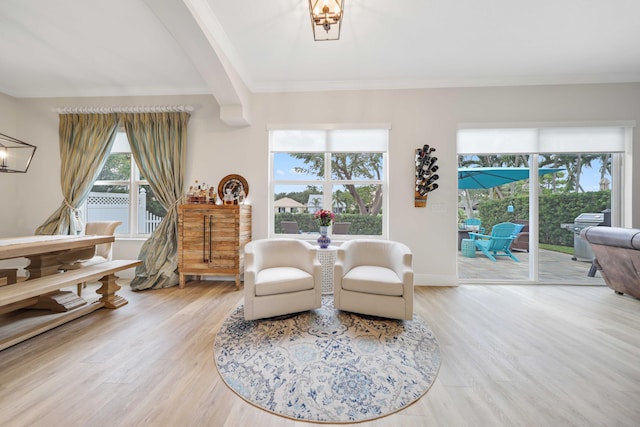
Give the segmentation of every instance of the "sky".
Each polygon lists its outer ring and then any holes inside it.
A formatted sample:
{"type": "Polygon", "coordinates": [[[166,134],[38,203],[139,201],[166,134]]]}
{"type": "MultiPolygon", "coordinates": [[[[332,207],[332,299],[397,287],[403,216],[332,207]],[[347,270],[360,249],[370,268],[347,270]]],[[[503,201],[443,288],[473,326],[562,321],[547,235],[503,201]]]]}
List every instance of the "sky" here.
{"type": "MultiPolygon", "coordinates": [[[[274,180],[302,180],[306,179],[315,180],[316,178],[312,176],[302,174],[298,174],[294,172],[295,165],[304,166],[303,161],[292,157],[286,153],[275,153],[274,160],[274,180]]],[[[581,176],[581,185],[585,191],[599,191],[600,187],[599,183],[600,179],[600,175],[599,171],[601,162],[595,160],[590,168],[583,168],[581,176]]],[[[291,190],[292,186],[287,186],[286,192],[295,191],[299,190],[291,190]]],[[[611,183],[611,176],[607,173],[607,178],[611,183]]],[[[304,186],[300,186],[299,192],[304,190],[304,186]]]]}
{"type": "MultiPolygon", "coordinates": [[[[583,168],[580,181],[581,185],[585,191],[600,191],[600,174],[599,170],[602,162],[598,161],[594,161],[591,168],[583,168]]],[[[611,176],[607,173],[606,177],[610,182],[612,181],[611,176]]]]}
{"type": "Polygon", "coordinates": [[[297,166],[303,167],[304,163],[303,160],[297,159],[291,156],[287,153],[274,153],[274,180],[303,180],[308,179],[313,180],[317,180],[318,178],[306,174],[302,174],[294,172],[294,168],[297,166]]]}

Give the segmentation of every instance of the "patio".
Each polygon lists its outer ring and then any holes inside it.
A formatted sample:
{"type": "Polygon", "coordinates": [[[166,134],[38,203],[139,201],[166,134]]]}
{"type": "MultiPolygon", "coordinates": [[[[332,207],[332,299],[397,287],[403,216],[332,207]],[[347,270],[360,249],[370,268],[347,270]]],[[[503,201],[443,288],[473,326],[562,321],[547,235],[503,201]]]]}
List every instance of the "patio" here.
{"type": "MultiPolygon", "coordinates": [[[[475,281],[528,281],[529,253],[516,251],[512,252],[521,262],[516,262],[506,257],[499,257],[495,263],[490,260],[478,250],[473,257],[465,257],[458,250],[458,275],[459,279],[466,282],[475,281]]],[[[596,272],[595,277],[587,277],[587,275],[592,263],[571,260],[571,255],[545,250],[540,250],[539,263],[539,284],[558,284],[597,285],[606,286],[600,272],[596,272]]]]}

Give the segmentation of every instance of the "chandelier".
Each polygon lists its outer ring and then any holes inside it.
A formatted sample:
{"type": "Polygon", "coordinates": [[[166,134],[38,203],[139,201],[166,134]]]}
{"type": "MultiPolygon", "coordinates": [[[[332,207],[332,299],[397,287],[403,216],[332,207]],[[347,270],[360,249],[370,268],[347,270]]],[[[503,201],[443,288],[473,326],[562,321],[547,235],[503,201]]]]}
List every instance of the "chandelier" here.
{"type": "Polygon", "coordinates": [[[312,27],[315,41],[335,40],[339,40],[343,14],[343,10],[344,0],[308,0],[309,4],[312,27]]]}
{"type": "Polygon", "coordinates": [[[6,135],[0,133],[0,172],[11,173],[24,173],[27,171],[37,147],[6,135]]]}

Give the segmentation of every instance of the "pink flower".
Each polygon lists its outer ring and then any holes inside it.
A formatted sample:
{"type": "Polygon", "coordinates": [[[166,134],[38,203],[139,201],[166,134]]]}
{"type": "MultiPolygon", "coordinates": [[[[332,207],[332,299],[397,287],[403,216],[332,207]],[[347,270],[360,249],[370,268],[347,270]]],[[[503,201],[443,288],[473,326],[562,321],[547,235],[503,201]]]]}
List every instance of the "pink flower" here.
{"type": "Polygon", "coordinates": [[[329,226],[333,222],[335,218],[335,214],[333,212],[329,210],[322,209],[317,211],[314,214],[314,220],[321,226],[329,226]]]}

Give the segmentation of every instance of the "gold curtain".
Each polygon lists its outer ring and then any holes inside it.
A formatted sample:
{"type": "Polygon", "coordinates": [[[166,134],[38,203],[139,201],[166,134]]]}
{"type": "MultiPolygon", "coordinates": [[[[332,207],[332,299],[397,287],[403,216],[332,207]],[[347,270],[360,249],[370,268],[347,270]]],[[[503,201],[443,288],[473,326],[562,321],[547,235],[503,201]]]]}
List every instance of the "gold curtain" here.
{"type": "Polygon", "coordinates": [[[168,212],[162,221],[142,247],[138,258],[143,261],[143,265],[136,268],[136,274],[130,285],[132,289],[137,290],[163,288],[177,285],[180,279],[177,272],[178,258],[178,233],[177,229],[178,217],[178,205],[182,197],[185,155],[187,136],[187,125],[191,114],[184,112],[160,112],[156,113],[120,113],[120,118],[125,127],[133,156],[144,177],[148,180],[150,186],[158,200],[168,212]]]}
{"type": "Polygon", "coordinates": [[[61,187],[64,199],[60,207],[40,226],[36,230],[35,234],[44,235],[67,234],[76,234],[82,231],[82,222],[78,214],[78,210],[88,195],[109,154],[117,132],[118,124],[118,116],[114,114],[61,114],[59,125],[59,138],[61,165],[61,187]]]}

